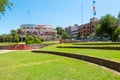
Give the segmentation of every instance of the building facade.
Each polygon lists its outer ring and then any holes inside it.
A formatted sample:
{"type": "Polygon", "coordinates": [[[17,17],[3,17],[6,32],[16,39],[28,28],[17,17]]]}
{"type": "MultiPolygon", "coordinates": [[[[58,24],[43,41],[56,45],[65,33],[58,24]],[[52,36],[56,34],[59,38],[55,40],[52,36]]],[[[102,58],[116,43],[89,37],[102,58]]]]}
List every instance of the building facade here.
{"type": "Polygon", "coordinates": [[[73,26],[69,26],[65,28],[65,32],[71,36],[73,38],[77,38],[78,34],[78,24],[74,24],[73,26]]]}
{"type": "Polygon", "coordinates": [[[78,35],[81,36],[82,36],[86,37],[92,34],[93,33],[95,33],[96,29],[95,31],[95,27],[99,22],[97,18],[91,18],[89,23],[84,24],[79,26],[78,29],[78,35]]]}
{"type": "Polygon", "coordinates": [[[72,26],[69,26],[65,28],[65,32],[69,35],[71,36],[71,30],[72,26]]]}
{"type": "Polygon", "coordinates": [[[52,25],[42,25],[28,24],[24,24],[20,26],[20,28],[22,31],[22,36],[20,37],[26,37],[27,34],[33,35],[33,34],[37,36],[38,37],[45,38],[46,40],[55,39],[56,41],[57,37],[57,31],[52,28],[52,25]]]}

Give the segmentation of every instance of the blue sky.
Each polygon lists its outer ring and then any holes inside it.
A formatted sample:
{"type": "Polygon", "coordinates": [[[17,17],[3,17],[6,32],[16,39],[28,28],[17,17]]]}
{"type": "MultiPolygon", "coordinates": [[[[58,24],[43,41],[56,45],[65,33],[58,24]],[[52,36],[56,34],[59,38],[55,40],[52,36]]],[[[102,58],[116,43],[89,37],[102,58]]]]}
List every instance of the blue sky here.
{"type": "MultiPolygon", "coordinates": [[[[12,8],[12,10],[6,9],[5,15],[4,15],[0,21],[0,34],[7,33],[9,33],[11,29],[17,29],[19,28],[21,24],[48,24],[53,25],[54,28],[58,26],[65,27],[70,26],[68,25],[78,24],[85,23],[89,22],[89,19],[94,16],[93,15],[92,6],[93,6],[92,1],[94,0],[9,0],[15,5],[12,8]],[[83,6],[83,20],[82,22],[81,13],[81,3],[83,6]]],[[[105,15],[105,14],[109,13],[117,18],[118,12],[120,12],[120,4],[119,6],[120,0],[96,0],[96,11],[97,13],[96,18],[97,16],[99,20],[100,18],[100,17],[105,15]]]]}

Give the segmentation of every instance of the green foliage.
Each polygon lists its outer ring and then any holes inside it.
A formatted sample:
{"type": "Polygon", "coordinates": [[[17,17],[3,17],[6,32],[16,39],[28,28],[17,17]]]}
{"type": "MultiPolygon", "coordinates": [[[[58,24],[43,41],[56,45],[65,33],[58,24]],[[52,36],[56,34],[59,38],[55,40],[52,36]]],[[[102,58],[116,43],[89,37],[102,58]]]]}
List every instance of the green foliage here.
{"type": "Polygon", "coordinates": [[[101,37],[102,37],[101,26],[99,23],[95,28],[96,28],[96,32],[95,35],[101,37]]]}
{"type": "Polygon", "coordinates": [[[118,19],[119,25],[120,27],[120,11],[118,14],[118,19]]]}
{"type": "Polygon", "coordinates": [[[118,21],[115,17],[110,15],[111,14],[108,14],[102,17],[101,18],[98,26],[97,27],[96,34],[103,37],[110,37],[112,39],[113,34],[115,30],[118,26],[118,21]]]}
{"type": "Polygon", "coordinates": [[[40,42],[44,42],[46,40],[43,38],[38,38],[42,41],[40,42]]]}
{"type": "Polygon", "coordinates": [[[30,36],[31,35],[27,35],[26,37],[26,41],[25,39],[26,44],[41,44],[42,41],[34,35],[30,36]]]}
{"type": "Polygon", "coordinates": [[[62,35],[62,34],[64,31],[62,27],[56,27],[57,33],[58,35],[62,35]]]}
{"type": "Polygon", "coordinates": [[[19,37],[16,33],[14,36],[14,42],[19,42],[20,38],[19,37]]]}
{"type": "Polygon", "coordinates": [[[12,5],[13,7],[13,4],[8,0],[0,0],[0,13],[4,15],[5,9],[6,11],[6,7],[8,7],[10,10],[12,5]]]}
{"type": "Polygon", "coordinates": [[[62,39],[67,39],[71,37],[66,33],[62,27],[56,27],[57,33],[60,37],[61,36],[62,39]]]}
{"type": "Polygon", "coordinates": [[[69,39],[71,37],[65,32],[63,32],[62,35],[62,39],[69,39]]]}
{"type": "Polygon", "coordinates": [[[114,41],[117,41],[119,37],[120,33],[120,28],[117,28],[114,33],[113,38],[114,41]]]}

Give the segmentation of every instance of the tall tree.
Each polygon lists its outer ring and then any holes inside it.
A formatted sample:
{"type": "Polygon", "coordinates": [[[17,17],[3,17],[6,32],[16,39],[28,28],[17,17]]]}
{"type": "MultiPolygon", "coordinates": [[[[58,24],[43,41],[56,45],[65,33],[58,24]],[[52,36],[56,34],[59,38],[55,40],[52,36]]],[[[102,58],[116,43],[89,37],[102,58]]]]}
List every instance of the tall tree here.
{"type": "Polygon", "coordinates": [[[65,32],[63,32],[62,35],[62,39],[69,39],[71,37],[65,32]]]}
{"type": "Polygon", "coordinates": [[[56,27],[57,33],[58,35],[62,35],[62,34],[64,31],[65,30],[61,27],[56,27]]]}
{"type": "Polygon", "coordinates": [[[117,41],[120,37],[120,28],[117,28],[114,33],[113,37],[114,41],[117,41]]]}
{"type": "Polygon", "coordinates": [[[23,41],[23,38],[21,37],[22,35],[22,30],[21,29],[17,29],[17,34],[21,41],[23,41]]]}
{"type": "Polygon", "coordinates": [[[16,33],[16,30],[11,30],[10,32],[13,37],[16,33]]]}
{"type": "Polygon", "coordinates": [[[118,18],[119,26],[120,28],[120,11],[118,14],[118,18]]]}
{"type": "Polygon", "coordinates": [[[96,33],[103,37],[106,36],[111,38],[112,39],[113,34],[115,30],[118,26],[118,20],[113,16],[109,14],[106,15],[102,17],[101,17],[98,28],[97,27],[96,33]]]}
{"type": "Polygon", "coordinates": [[[6,9],[7,6],[10,10],[11,8],[11,7],[13,4],[8,0],[0,0],[0,14],[4,14],[4,13],[6,9]]]}

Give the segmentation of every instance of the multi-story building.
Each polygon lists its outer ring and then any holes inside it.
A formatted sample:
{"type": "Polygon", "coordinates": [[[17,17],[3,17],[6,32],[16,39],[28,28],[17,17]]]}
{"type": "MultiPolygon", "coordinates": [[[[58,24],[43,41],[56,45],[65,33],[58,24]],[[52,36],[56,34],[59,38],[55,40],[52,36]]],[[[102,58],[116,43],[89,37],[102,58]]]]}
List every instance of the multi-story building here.
{"type": "Polygon", "coordinates": [[[33,34],[37,36],[38,37],[45,38],[46,40],[55,39],[57,38],[57,31],[52,28],[52,25],[42,25],[28,24],[24,24],[20,26],[20,28],[22,31],[22,36],[20,37],[26,37],[27,33],[28,34],[32,35],[33,34]]]}
{"type": "Polygon", "coordinates": [[[78,24],[74,24],[74,25],[71,29],[71,34],[72,38],[77,38],[78,36],[78,24]]]}
{"type": "Polygon", "coordinates": [[[73,38],[77,38],[78,34],[78,24],[74,24],[74,26],[69,26],[65,28],[65,32],[71,36],[73,38]]]}
{"type": "Polygon", "coordinates": [[[99,22],[97,18],[91,18],[89,23],[84,24],[79,26],[78,29],[78,35],[81,36],[85,36],[86,37],[92,34],[93,33],[95,33],[96,29],[95,31],[95,27],[99,22]]]}
{"type": "Polygon", "coordinates": [[[69,35],[71,36],[71,30],[72,26],[69,26],[65,28],[65,32],[69,35]]]}

